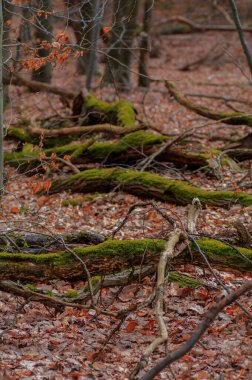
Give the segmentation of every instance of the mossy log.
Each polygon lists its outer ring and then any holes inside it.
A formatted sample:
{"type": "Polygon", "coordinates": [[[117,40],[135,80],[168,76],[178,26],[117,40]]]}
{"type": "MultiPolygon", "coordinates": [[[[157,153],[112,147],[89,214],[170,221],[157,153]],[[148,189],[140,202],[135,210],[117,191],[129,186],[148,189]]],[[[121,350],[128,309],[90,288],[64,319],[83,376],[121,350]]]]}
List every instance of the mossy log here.
{"type": "MultiPolygon", "coordinates": [[[[92,276],[115,273],[123,269],[140,265],[152,265],[158,262],[160,254],[164,247],[165,241],[157,239],[143,239],[139,240],[108,240],[100,244],[94,246],[82,248],[74,248],[73,250],[80,258],[86,262],[89,271],[92,276]]],[[[59,252],[43,254],[10,253],[4,252],[0,252],[0,280],[7,280],[39,281],[59,278],[67,280],[85,279],[85,274],[81,264],[70,252],[59,252]]],[[[249,259],[248,262],[234,250],[225,244],[212,239],[204,238],[198,240],[198,243],[213,265],[219,268],[229,267],[241,271],[252,273],[252,250],[244,248],[239,248],[243,255],[249,259]]],[[[184,252],[172,260],[171,264],[179,264],[191,261],[191,257],[186,248],[184,252]]],[[[193,253],[193,262],[194,264],[205,265],[195,246],[191,245],[191,249],[193,253]]]]}
{"type": "MultiPolygon", "coordinates": [[[[59,157],[63,157],[69,154],[72,164],[84,164],[98,162],[102,162],[104,165],[114,163],[133,163],[158,151],[162,143],[164,143],[170,139],[168,137],[144,131],[135,131],[137,132],[129,133],[117,141],[93,142],[78,142],[43,150],[43,155],[50,158],[53,153],[59,157]]],[[[230,158],[226,155],[222,154],[220,150],[201,147],[198,150],[192,151],[183,145],[176,146],[178,147],[173,146],[162,151],[154,160],[158,162],[171,162],[180,167],[187,165],[190,168],[206,167],[210,165],[211,160],[215,160],[219,162],[218,157],[221,156],[220,164],[229,166],[233,168],[238,168],[237,164],[230,158]]],[[[5,155],[5,162],[14,161],[12,166],[17,166],[23,171],[36,167],[40,163],[41,151],[34,151],[30,145],[30,155],[29,152],[29,146],[25,146],[22,152],[7,152],[5,155]],[[38,159],[36,162],[36,156],[38,159]]]]}
{"type": "Polygon", "coordinates": [[[6,132],[6,137],[25,143],[29,143],[37,145],[41,142],[41,137],[43,140],[43,145],[46,147],[62,146],[69,143],[77,138],[82,135],[89,135],[101,133],[104,133],[112,135],[125,135],[132,132],[145,129],[147,128],[144,126],[139,126],[127,128],[125,126],[124,128],[110,124],[106,123],[104,124],[100,124],[88,126],[77,126],[61,128],[51,129],[43,129],[45,128],[26,126],[25,128],[15,127],[10,127],[6,132]]]}
{"type": "Polygon", "coordinates": [[[252,127],[252,116],[241,112],[232,113],[220,112],[213,111],[207,107],[196,104],[189,100],[177,87],[174,83],[170,81],[166,81],[165,84],[171,95],[175,98],[178,103],[190,110],[200,115],[213,120],[221,121],[226,124],[237,125],[246,125],[252,127]]]}
{"type": "Polygon", "coordinates": [[[134,127],[136,119],[136,111],[134,105],[130,103],[123,99],[121,99],[117,102],[114,103],[105,101],[98,100],[94,95],[88,95],[85,102],[85,106],[87,110],[87,116],[93,120],[91,113],[93,112],[97,112],[108,116],[108,122],[114,122],[118,125],[125,127],[134,127]]]}
{"type": "Polygon", "coordinates": [[[97,191],[106,192],[116,188],[132,194],[174,203],[184,205],[192,202],[195,197],[199,198],[202,205],[210,205],[218,207],[229,207],[234,204],[240,204],[244,206],[252,205],[252,196],[242,192],[228,191],[208,191],[192,186],[185,182],[177,180],[172,180],[147,172],[140,172],[119,168],[111,168],[109,169],[93,169],[84,171],[66,178],[61,178],[53,181],[49,193],[51,194],[64,191],[68,191],[81,193],[97,191]]]}

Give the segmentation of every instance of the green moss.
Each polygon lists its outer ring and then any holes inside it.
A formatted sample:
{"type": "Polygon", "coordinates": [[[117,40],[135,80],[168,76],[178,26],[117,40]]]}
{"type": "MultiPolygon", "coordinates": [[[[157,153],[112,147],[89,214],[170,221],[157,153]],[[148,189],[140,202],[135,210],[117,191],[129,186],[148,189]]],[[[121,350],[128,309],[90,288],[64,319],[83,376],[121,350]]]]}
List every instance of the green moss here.
{"type": "Polygon", "coordinates": [[[133,105],[121,98],[118,102],[114,103],[98,100],[93,95],[89,95],[86,102],[86,106],[89,111],[96,110],[101,112],[102,113],[109,114],[112,116],[116,116],[117,121],[120,125],[124,126],[133,127],[135,124],[135,110],[133,105]]]}
{"type": "MultiPolygon", "coordinates": [[[[81,258],[87,262],[91,274],[105,274],[120,270],[126,266],[131,266],[133,262],[138,266],[145,252],[152,253],[148,257],[148,263],[157,262],[164,247],[165,241],[158,239],[141,239],[137,240],[108,240],[100,244],[93,246],[73,249],[81,258]]],[[[38,255],[34,254],[12,253],[0,252],[0,271],[3,277],[0,278],[7,278],[9,272],[13,276],[27,280],[29,278],[33,280],[39,277],[46,278],[49,276],[55,278],[72,278],[76,276],[83,278],[83,271],[81,266],[72,254],[64,252],[51,253],[38,255]],[[36,264],[42,266],[35,266],[36,264]]],[[[240,271],[252,272],[252,265],[239,255],[236,251],[224,244],[212,239],[198,239],[198,243],[210,260],[222,267],[227,267],[234,268],[240,271]]],[[[171,273],[170,280],[178,281],[184,286],[198,286],[197,280],[193,281],[185,276],[171,273]]],[[[186,251],[174,259],[172,263],[184,263],[190,259],[190,255],[186,251]]],[[[194,262],[198,263],[203,261],[195,246],[191,244],[193,254],[194,262]]],[[[238,247],[243,254],[252,261],[252,250],[238,247]]],[[[99,277],[94,277],[94,284],[99,281],[99,277]]]]}
{"type": "Polygon", "coordinates": [[[74,297],[78,296],[78,292],[75,290],[70,290],[66,292],[63,294],[63,297],[70,298],[76,298],[74,297]]]}
{"type": "Polygon", "coordinates": [[[17,140],[26,143],[24,142],[33,143],[34,141],[34,139],[30,136],[28,132],[26,132],[23,128],[13,127],[12,127],[7,129],[7,136],[10,137],[11,137],[17,140]]]}
{"type": "Polygon", "coordinates": [[[153,145],[162,143],[166,138],[166,137],[143,131],[137,131],[126,135],[121,139],[117,142],[99,142],[95,143],[91,146],[90,146],[88,150],[93,157],[98,159],[105,158],[111,154],[119,154],[125,152],[131,148],[141,148],[149,145],[153,145]]]}
{"type": "MultiPolygon", "coordinates": [[[[98,284],[101,280],[101,276],[92,276],[91,278],[91,282],[92,286],[94,286],[98,284]]],[[[89,287],[88,282],[84,287],[83,289],[85,293],[86,292],[89,291],[89,287]]]]}
{"type": "MultiPolygon", "coordinates": [[[[198,243],[203,252],[207,254],[209,258],[214,258],[218,257],[219,261],[227,264],[227,267],[230,262],[237,265],[237,270],[242,265],[246,267],[251,268],[251,264],[247,262],[233,249],[224,243],[213,239],[207,238],[201,238],[198,243]]],[[[239,247],[240,252],[252,261],[252,250],[244,248],[239,247]]],[[[196,252],[196,247],[192,246],[196,252]]]]}
{"type": "Polygon", "coordinates": [[[70,199],[64,200],[62,202],[62,206],[66,207],[71,206],[75,207],[84,203],[86,198],[87,197],[79,197],[77,198],[70,199]]]}
{"type": "Polygon", "coordinates": [[[252,126],[252,117],[251,115],[247,115],[243,113],[238,112],[234,113],[226,113],[222,112],[221,114],[220,112],[220,118],[228,118],[232,119],[232,124],[230,121],[230,124],[236,125],[240,125],[244,124],[245,125],[252,126]]]}
{"type": "Polygon", "coordinates": [[[95,194],[90,194],[89,196],[85,197],[80,197],[64,200],[62,202],[62,206],[66,207],[71,206],[75,207],[79,205],[81,205],[86,202],[90,202],[97,198],[101,196],[101,197],[105,199],[107,198],[107,194],[101,194],[97,192],[93,193],[95,194]]]}
{"type": "Polygon", "coordinates": [[[192,30],[191,26],[181,22],[182,23],[178,22],[174,23],[170,23],[167,25],[161,25],[158,29],[158,34],[162,34],[166,35],[173,34],[181,34],[190,33],[192,30]]]}
{"type": "Polygon", "coordinates": [[[31,150],[33,149],[33,145],[31,144],[25,144],[22,151],[20,152],[5,152],[4,157],[5,161],[9,161],[16,160],[20,162],[25,161],[27,161],[29,157],[37,157],[41,152],[42,151],[31,150]]]}
{"type": "Polygon", "coordinates": [[[33,284],[26,284],[25,287],[34,292],[38,292],[37,291],[36,285],[35,287],[33,284]]]}
{"type": "Polygon", "coordinates": [[[119,241],[115,240],[108,240],[94,247],[79,248],[75,248],[76,253],[83,257],[87,256],[89,258],[95,257],[97,259],[104,257],[104,255],[109,258],[110,257],[117,257],[121,256],[123,257],[127,257],[127,259],[133,258],[138,255],[145,251],[157,252],[161,252],[164,246],[164,241],[160,240],[142,239],[140,240],[123,240],[119,241]]]}
{"type": "Polygon", "coordinates": [[[168,281],[178,283],[179,285],[188,287],[195,288],[203,285],[202,281],[196,279],[190,276],[185,275],[177,272],[175,271],[170,271],[168,277],[168,281]]]}

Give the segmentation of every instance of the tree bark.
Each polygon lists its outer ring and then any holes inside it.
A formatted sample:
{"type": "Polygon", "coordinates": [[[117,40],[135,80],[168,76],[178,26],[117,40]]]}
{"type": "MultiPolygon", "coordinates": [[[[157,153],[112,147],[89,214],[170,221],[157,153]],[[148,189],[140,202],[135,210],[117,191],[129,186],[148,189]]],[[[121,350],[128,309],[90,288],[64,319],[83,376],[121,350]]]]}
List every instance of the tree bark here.
{"type": "Polygon", "coordinates": [[[150,79],[148,76],[148,66],[150,51],[150,35],[151,27],[152,13],[152,9],[154,6],[153,0],[145,0],[144,9],[143,27],[143,31],[140,36],[140,47],[139,68],[139,72],[138,85],[144,87],[148,87],[150,84],[150,79]]]}

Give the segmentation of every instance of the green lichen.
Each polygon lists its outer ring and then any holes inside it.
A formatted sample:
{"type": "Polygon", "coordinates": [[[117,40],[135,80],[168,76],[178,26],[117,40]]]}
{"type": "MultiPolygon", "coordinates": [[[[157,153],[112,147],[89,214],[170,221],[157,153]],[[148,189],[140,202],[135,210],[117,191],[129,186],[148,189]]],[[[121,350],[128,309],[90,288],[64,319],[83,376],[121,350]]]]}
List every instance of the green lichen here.
{"type": "Polygon", "coordinates": [[[86,106],[89,111],[96,110],[102,113],[108,114],[116,117],[118,123],[124,127],[133,127],[135,124],[135,111],[134,106],[130,103],[122,99],[115,103],[108,102],[99,100],[95,97],[93,95],[89,95],[86,102],[86,106]]]}

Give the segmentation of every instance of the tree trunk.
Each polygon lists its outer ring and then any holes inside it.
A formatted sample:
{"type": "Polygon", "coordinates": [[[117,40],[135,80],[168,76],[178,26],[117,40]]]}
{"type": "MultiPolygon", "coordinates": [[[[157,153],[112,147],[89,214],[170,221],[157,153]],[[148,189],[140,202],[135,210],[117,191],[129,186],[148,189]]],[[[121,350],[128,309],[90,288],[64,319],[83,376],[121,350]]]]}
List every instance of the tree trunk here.
{"type": "Polygon", "coordinates": [[[2,194],[3,190],[3,181],[4,161],[3,142],[4,138],[4,134],[3,115],[3,98],[4,96],[3,91],[4,93],[3,86],[3,11],[2,13],[3,5],[2,0],[0,0],[0,195],[2,194]]]}
{"type": "MultiPolygon", "coordinates": [[[[11,26],[9,25],[10,21],[11,23],[13,6],[12,6],[4,1],[2,1],[2,5],[1,10],[2,8],[3,26],[3,32],[2,36],[3,40],[2,51],[2,60],[3,64],[2,68],[3,82],[9,75],[8,64],[11,57],[10,50],[8,46],[10,42],[10,30],[11,26]]],[[[9,95],[8,86],[4,84],[3,93],[3,106],[5,107],[6,104],[10,102],[9,95]]]]}
{"type": "Polygon", "coordinates": [[[84,54],[78,57],[77,64],[77,72],[80,76],[86,74],[88,67],[90,59],[91,38],[92,34],[93,20],[93,4],[92,6],[93,1],[88,1],[86,0],[81,2],[81,4],[79,0],[75,0],[71,2],[71,6],[78,7],[70,19],[69,24],[73,29],[75,36],[77,44],[83,49],[84,54]],[[71,20],[72,17],[75,20],[71,20]]]}
{"type": "Polygon", "coordinates": [[[107,54],[107,63],[104,78],[104,83],[112,83],[119,89],[126,90],[130,89],[130,74],[132,59],[132,51],[133,43],[136,32],[136,27],[138,11],[138,1],[132,0],[128,0],[124,2],[120,0],[114,0],[113,5],[114,16],[113,21],[113,26],[111,33],[110,45],[107,54]]]}
{"type": "MultiPolygon", "coordinates": [[[[47,58],[49,50],[41,47],[41,42],[46,41],[50,43],[52,42],[52,35],[53,27],[52,16],[50,12],[52,12],[52,4],[51,0],[43,0],[43,4],[40,8],[40,10],[48,12],[50,14],[43,14],[39,17],[37,14],[35,17],[36,20],[35,25],[35,29],[34,34],[36,45],[38,49],[38,56],[41,58],[47,58]]],[[[41,66],[38,70],[33,70],[32,76],[32,80],[38,81],[46,83],[50,83],[52,75],[52,67],[51,63],[47,61],[45,65],[41,66]]],[[[39,7],[41,3],[36,2],[39,7]]]]}
{"type": "Polygon", "coordinates": [[[150,35],[152,15],[152,9],[154,5],[153,0],[145,0],[144,12],[143,27],[143,31],[140,36],[140,46],[139,69],[139,77],[138,82],[139,86],[146,87],[148,87],[150,83],[150,79],[148,76],[148,66],[150,51],[150,35]]]}
{"type": "MultiPolygon", "coordinates": [[[[158,261],[165,244],[165,240],[159,240],[144,239],[140,240],[109,240],[95,246],[75,248],[73,250],[81,259],[85,261],[91,276],[111,274],[120,271],[125,268],[133,268],[140,265],[155,265],[158,261]]],[[[44,281],[44,280],[61,279],[68,280],[85,279],[86,277],[81,263],[69,252],[59,252],[44,254],[11,253],[5,252],[0,252],[0,280],[44,281]]],[[[252,273],[252,250],[244,248],[238,248],[248,261],[242,257],[234,250],[225,244],[212,239],[203,238],[196,241],[207,256],[210,261],[218,268],[233,268],[243,272],[252,273]]],[[[171,264],[179,264],[191,262],[191,256],[186,248],[183,252],[172,260],[171,264]]],[[[190,249],[193,254],[193,263],[197,265],[205,265],[201,257],[197,252],[196,246],[191,245],[190,249]]]]}

